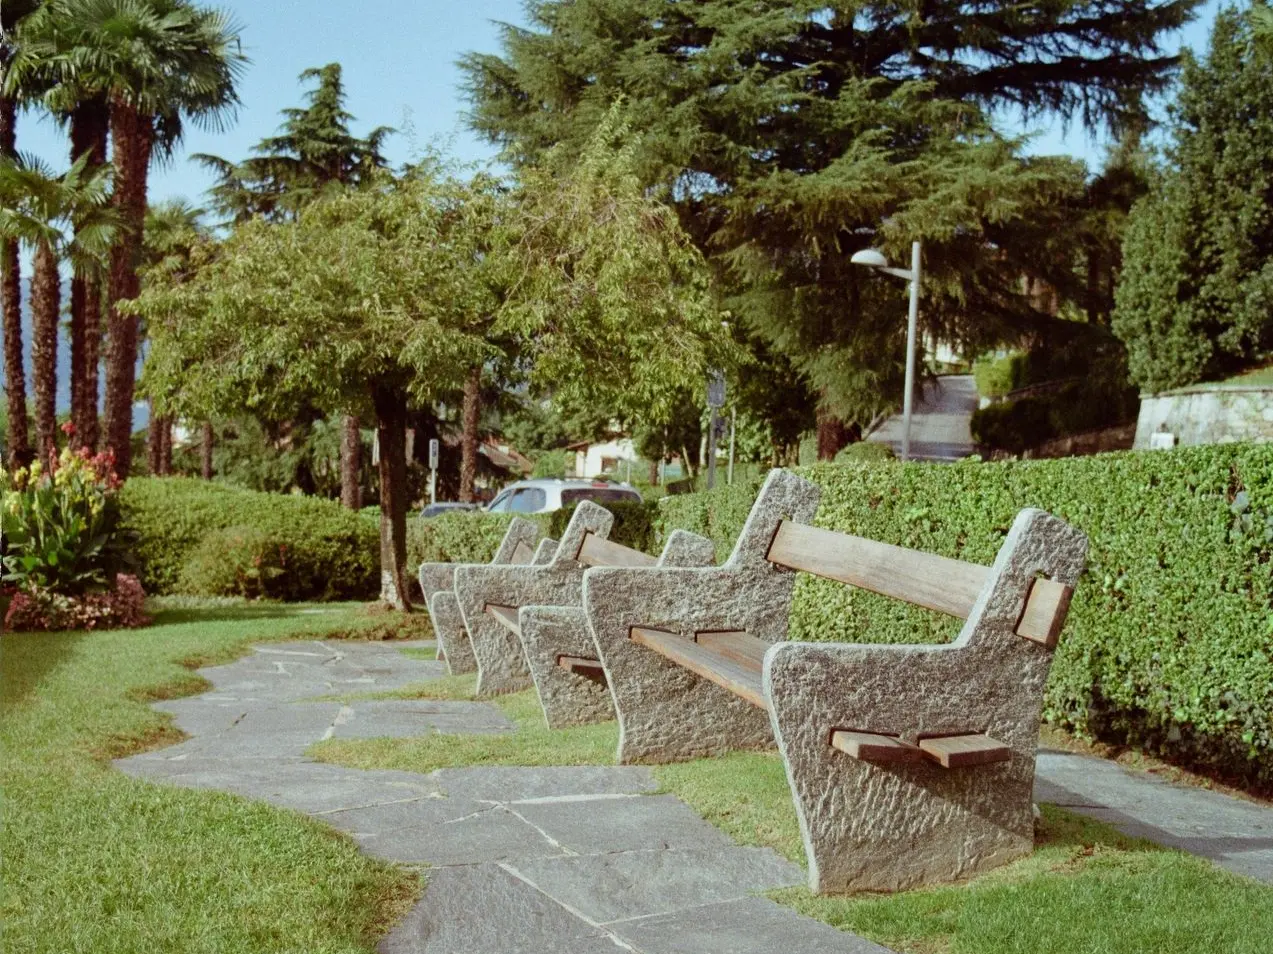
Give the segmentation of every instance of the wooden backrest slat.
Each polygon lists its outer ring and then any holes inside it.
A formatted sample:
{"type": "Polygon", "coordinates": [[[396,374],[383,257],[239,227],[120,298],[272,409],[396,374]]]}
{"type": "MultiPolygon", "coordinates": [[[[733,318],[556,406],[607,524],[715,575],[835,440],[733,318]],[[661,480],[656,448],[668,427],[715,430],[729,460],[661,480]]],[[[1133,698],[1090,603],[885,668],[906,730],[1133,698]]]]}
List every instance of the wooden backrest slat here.
{"type": "Polygon", "coordinates": [[[485,611],[510,631],[520,636],[520,628],[517,608],[492,604],[485,605],[485,611]]]}
{"type": "Polygon", "coordinates": [[[832,579],[964,619],[968,617],[988,577],[989,568],[946,557],[788,521],[782,521],[766,558],[774,564],[832,579]]]}
{"type": "Polygon", "coordinates": [[[1073,591],[1072,587],[1056,581],[1040,578],[1031,584],[1024,611],[1015,631],[1019,635],[1049,648],[1054,648],[1057,642],[1067,614],[1073,591]]]}
{"type": "Polygon", "coordinates": [[[657,561],[655,557],[634,549],[598,536],[592,533],[586,533],[575,560],[588,566],[607,567],[646,567],[655,565],[657,561]]]}
{"type": "Polygon", "coordinates": [[[535,550],[523,541],[518,541],[514,549],[511,561],[511,564],[522,565],[531,563],[535,555],[535,550]]]}
{"type": "Polygon", "coordinates": [[[695,634],[695,642],[731,659],[748,669],[757,673],[762,672],[764,655],[771,644],[748,634],[744,631],[704,631],[695,634]]]}

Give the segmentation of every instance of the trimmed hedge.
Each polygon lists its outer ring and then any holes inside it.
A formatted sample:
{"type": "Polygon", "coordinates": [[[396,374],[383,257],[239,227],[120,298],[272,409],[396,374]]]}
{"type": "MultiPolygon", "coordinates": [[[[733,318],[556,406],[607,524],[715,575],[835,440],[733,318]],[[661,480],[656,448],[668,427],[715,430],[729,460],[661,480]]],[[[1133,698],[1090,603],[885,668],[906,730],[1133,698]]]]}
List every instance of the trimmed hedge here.
{"type": "MultiPolygon", "coordinates": [[[[657,555],[656,544],[657,535],[654,522],[656,510],[651,502],[608,502],[600,504],[614,516],[614,524],[608,539],[632,548],[657,555]]],[[[560,540],[577,506],[573,505],[544,515],[549,518],[547,534],[555,539],[560,540]]]]}
{"type": "MultiPolygon", "coordinates": [[[[256,492],[191,478],[131,478],[119,493],[124,525],[139,534],[136,549],[140,562],[140,577],[147,592],[157,594],[177,592],[183,572],[210,533],[250,527],[256,537],[286,546],[287,579],[276,583],[285,598],[301,600],[374,599],[380,579],[377,523],[341,507],[338,503],[321,499],[256,492]]],[[[236,550],[230,537],[222,534],[219,542],[236,550]]],[[[222,578],[207,577],[206,587],[218,586],[222,578]]],[[[205,565],[216,554],[205,552],[200,555],[205,565]]],[[[207,545],[215,550],[217,539],[207,545]]]]}
{"type": "MultiPolygon", "coordinates": [[[[1273,447],[1246,444],[1053,460],[943,465],[816,465],[799,471],[824,489],[817,525],[985,564],[990,564],[1016,513],[1025,506],[1043,507],[1084,529],[1091,540],[1087,573],[1077,590],[1046,693],[1045,718],[1102,739],[1133,744],[1266,790],[1273,790],[1273,447]]],[[[945,642],[957,634],[958,622],[915,607],[802,574],[797,583],[791,623],[792,638],[865,642],[945,642]]],[[[727,555],[755,496],[759,483],[753,480],[707,494],[667,498],[658,508],[660,533],[679,526],[713,537],[721,558],[727,555]]]]}
{"type": "MultiPolygon", "coordinates": [[[[483,563],[491,559],[513,518],[519,515],[474,511],[452,511],[428,519],[410,518],[408,529],[407,567],[413,577],[421,564],[427,562],[483,563]]],[[[547,525],[549,515],[528,515],[543,526],[547,525]]]]}

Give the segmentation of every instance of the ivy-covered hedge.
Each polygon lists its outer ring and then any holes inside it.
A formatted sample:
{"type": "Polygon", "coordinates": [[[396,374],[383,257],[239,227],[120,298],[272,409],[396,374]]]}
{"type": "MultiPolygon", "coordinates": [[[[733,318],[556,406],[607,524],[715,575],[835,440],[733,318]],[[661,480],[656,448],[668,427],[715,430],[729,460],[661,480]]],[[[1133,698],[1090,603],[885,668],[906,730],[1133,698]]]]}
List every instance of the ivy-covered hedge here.
{"type": "MultiPolygon", "coordinates": [[[[824,489],[817,525],[985,564],[991,562],[1017,510],[1040,506],[1083,528],[1091,538],[1087,572],[1077,591],[1052,671],[1045,704],[1046,719],[1107,740],[1137,744],[1174,759],[1214,770],[1261,789],[1273,790],[1273,447],[1248,444],[1038,461],[937,465],[819,465],[799,471],[824,489]]],[[[802,575],[797,584],[792,613],[792,638],[870,642],[948,641],[957,633],[958,622],[842,585],[802,575]]],[[[660,533],[680,526],[713,537],[721,559],[728,553],[758,489],[755,481],[705,494],[669,498],[658,507],[660,533]]]]}
{"type": "MultiPolygon", "coordinates": [[[[425,519],[409,517],[407,567],[413,577],[421,564],[427,562],[482,563],[491,560],[515,514],[456,511],[425,519]]],[[[537,516],[530,516],[546,528],[549,515],[537,516]]]]}
{"type": "MultiPolygon", "coordinates": [[[[131,478],[119,492],[124,526],[136,532],[141,579],[148,594],[177,593],[184,571],[198,550],[201,564],[206,566],[215,555],[207,551],[216,541],[199,550],[210,533],[250,527],[255,536],[284,548],[287,578],[278,580],[279,593],[292,600],[373,599],[378,591],[379,569],[377,524],[328,500],[254,492],[194,478],[131,478]]],[[[226,546],[237,553],[243,546],[222,532],[226,546]]],[[[210,575],[202,574],[199,579],[202,590],[214,585],[210,575]]]]}
{"type": "MultiPolygon", "coordinates": [[[[614,516],[614,524],[608,538],[626,546],[656,555],[656,532],[654,522],[656,510],[652,502],[606,502],[601,505],[614,516]]],[[[545,515],[548,519],[548,535],[560,541],[577,505],[573,505],[545,515]]]]}

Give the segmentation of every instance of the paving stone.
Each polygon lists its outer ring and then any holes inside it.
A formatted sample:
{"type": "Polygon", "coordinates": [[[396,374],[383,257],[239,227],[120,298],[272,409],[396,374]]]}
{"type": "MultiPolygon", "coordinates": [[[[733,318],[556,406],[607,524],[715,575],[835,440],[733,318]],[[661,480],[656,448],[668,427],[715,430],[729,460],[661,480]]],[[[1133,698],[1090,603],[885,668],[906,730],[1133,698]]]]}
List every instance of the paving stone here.
{"type": "Polygon", "coordinates": [[[669,913],[695,906],[742,898],[758,892],[804,883],[804,870],[768,849],[733,846],[726,848],[639,851],[587,855],[515,862],[515,872],[546,893],[597,923],[669,913]]]}
{"type": "Polygon", "coordinates": [[[387,700],[383,701],[361,701],[350,703],[337,719],[332,732],[334,738],[410,737],[436,732],[455,734],[489,734],[515,731],[516,726],[497,708],[491,704],[463,701],[387,700]]]}
{"type": "Polygon", "coordinates": [[[430,777],[448,795],[472,799],[506,802],[561,796],[583,796],[613,794],[632,794],[654,791],[659,786],[650,769],[636,766],[570,766],[524,767],[491,766],[436,770],[430,777]]]}
{"type": "Polygon", "coordinates": [[[776,951],[788,951],[800,954],[888,954],[887,949],[854,935],[841,931],[763,898],[749,898],[693,908],[669,914],[609,924],[608,928],[643,954],[772,954],[776,951]]]}
{"type": "Polygon", "coordinates": [[[389,860],[443,866],[549,857],[563,854],[563,847],[501,805],[449,804],[451,799],[425,799],[402,805],[388,805],[346,813],[324,814],[323,819],[349,832],[366,852],[389,860]],[[409,814],[418,817],[415,827],[384,827],[409,814]],[[432,820],[427,824],[417,823],[426,818],[432,820]]]}
{"type": "Polygon", "coordinates": [[[622,949],[609,932],[582,919],[511,874],[494,865],[478,865],[431,871],[425,898],[379,945],[381,954],[614,954],[622,949]]]}
{"type": "Polygon", "coordinates": [[[579,852],[610,852],[670,848],[709,847],[727,847],[733,844],[729,837],[705,821],[690,808],[671,795],[654,795],[551,801],[526,802],[512,806],[517,813],[562,845],[579,852]]]}
{"type": "Polygon", "coordinates": [[[1149,775],[1131,771],[1104,759],[1042,751],[1038,756],[1034,794],[1037,801],[1051,803],[1107,823],[1129,836],[1140,837],[1211,859],[1225,869],[1273,884],[1273,808],[1197,788],[1173,785],[1149,775]]]}

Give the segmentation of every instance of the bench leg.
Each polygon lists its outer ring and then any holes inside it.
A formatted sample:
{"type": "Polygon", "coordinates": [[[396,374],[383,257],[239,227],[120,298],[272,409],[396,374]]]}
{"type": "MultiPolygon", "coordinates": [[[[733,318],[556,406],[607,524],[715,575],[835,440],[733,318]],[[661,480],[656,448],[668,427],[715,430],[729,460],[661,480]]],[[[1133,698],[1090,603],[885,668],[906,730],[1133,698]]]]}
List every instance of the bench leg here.
{"type": "Polygon", "coordinates": [[[598,655],[605,667],[620,725],[619,763],[664,763],[774,745],[768,713],[629,639],[631,627],[644,626],[688,635],[703,631],[743,630],[768,641],[785,638],[792,575],[761,569],[680,568],[637,570],[598,567],[585,575],[584,602],[598,655]]]}
{"type": "Polygon", "coordinates": [[[521,639],[530,671],[549,728],[559,728],[608,721],[616,717],[605,675],[600,668],[592,672],[576,672],[558,664],[561,657],[597,657],[582,607],[523,607],[520,612],[521,639]]]}
{"type": "Polygon", "coordinates": [[[455,675],[476,671],[477,666],[454,592],[449,590],[434,594],[429,603],[429,610],[440,654],[444,656],[450,674],[455,675]]]}
{"type": "Polygon", "coordinates": [[[1022,665],[1001,666],[993,653],[950,647],[866,646],[786,643],[768,651],[764,681],[777,741],[787,769],[809,864],[810,889],[817,893],[900,890],[963,879],[1030,853],[1033,846],[1032,792],[1039,709],[1049,654],[1041,649],[1022,665]],[[926,758],[918,762],[863,761],[830,746],[831,732],[840,729],[897,736],[913,745],[923,734],[942,735],[975,732],[991,735],[1011,750],[1008,762],[947,769],[926,758]]]}

